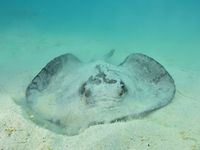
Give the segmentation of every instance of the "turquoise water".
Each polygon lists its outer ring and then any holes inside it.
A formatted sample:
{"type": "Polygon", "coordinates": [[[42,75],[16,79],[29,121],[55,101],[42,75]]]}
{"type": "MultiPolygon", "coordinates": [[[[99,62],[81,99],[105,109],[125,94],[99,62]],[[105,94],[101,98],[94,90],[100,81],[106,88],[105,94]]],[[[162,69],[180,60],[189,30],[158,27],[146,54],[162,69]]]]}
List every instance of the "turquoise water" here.
{"type": "Polygon", "coordinates": [[[199,133],[200,129],[198,124],[200,111],[200,63],[199,59],[200,55],[200,0],[91,0],[17,0],[0,0],[0,105],[0,127],[0,145],[0,149],[16,149],[17,146],[20,149],[62,149],[68,147],[74,149],[92,147],[93,145],[103,149],[120,149],[120,146],[130,146],[130,149],[146,149],[150,145],[152,149],[198,149],[200,144],[199,133]],[[18,98],[24,96],[25,90],[35,75],[51,60],[57,56],[66,53],[72,53],[84,61],[89,61],[100,58],[112,49],[116,49],[115,54],[109,61],[110,63],[117,64],[121,63],[131,52],[143,53],[155,59],[163,65],[172,76],[175,81],[176,87],[176,92],[175,97],[169,105],[147,117],[140,120],[119,124],[104,125],[95,127],[89,129],[79,136],[70,138],[66,136],[59,136],[35,126],[23,118],[22,111],[20,107],[13,102],[18,98]],[[4,131],[12,131],[11,136],[6,136],[4,131]],[[45,136],[47,143],[43,142],[45,136]]]}
{"type": "MultiPolygon", "coordinates": [[[[174,65],[185,66],[192,68],[196,68],[192,62],[199,63],[198,58],[200,55],[200,47],[199,43],[200,39],[200,8],[200,2],[197,0],[186,1],[188,0],[180,0],[176,1],[170,0],[128,0],[124,1],[120,0],[106,0],[96,1],[88,0],[84,1],[76,0],[41,1],[37,0],[33,1],[27,0],[14,1],[10,0],[0,0],[0,55],[1,62],[8,65],[10,56],[16,62],[21,63],[32,57],[43,64],[51,58],[60,54],[73,51],[77,55],[83,59],[88,59],[95,58],[111,49],[116,49],[119,55],[123,57],[132,52],[142,52],[157,58],[166,59],[170,64],[174,61],[174,65]],[[43,57],[43,61],[40,59],[43,57]]],[[[112,60],[117,63],[118,56],[112,60]]]]}

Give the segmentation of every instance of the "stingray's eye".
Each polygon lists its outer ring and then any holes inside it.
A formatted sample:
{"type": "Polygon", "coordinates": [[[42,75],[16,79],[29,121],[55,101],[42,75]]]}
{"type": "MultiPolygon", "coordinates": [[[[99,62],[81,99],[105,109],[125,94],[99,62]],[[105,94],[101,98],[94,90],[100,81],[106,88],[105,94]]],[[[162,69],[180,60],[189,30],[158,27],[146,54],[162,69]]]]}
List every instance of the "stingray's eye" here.
{"type": "Polygon", "coordinates": [[[121,89],[119,93],[119,96],[121,96],[125,94],[128,90],[125,85],[123,81],[120,81],[121,89]]]}
{"type": "Polygon", "coordinates": [[[80,88],[79,90],[80,94],[85,96],[87,98],[91,96],[91,91],[87,89],[86,89],[85,85],[86,87],[86,83],[84,83],[80,88]]]}
{"type": "Polygon", "coordinates": [[[86,83],[85,83],[80,87],[79,91],[81,95],[83,95],[85,91],[85,89],[86,83]]]}
{"type": "Polygon", "coordinates": [[[86,90],[84,95],[86,96],[84,97],[90,97],[91,95],[91,91],[90,90],[86,90]]]}

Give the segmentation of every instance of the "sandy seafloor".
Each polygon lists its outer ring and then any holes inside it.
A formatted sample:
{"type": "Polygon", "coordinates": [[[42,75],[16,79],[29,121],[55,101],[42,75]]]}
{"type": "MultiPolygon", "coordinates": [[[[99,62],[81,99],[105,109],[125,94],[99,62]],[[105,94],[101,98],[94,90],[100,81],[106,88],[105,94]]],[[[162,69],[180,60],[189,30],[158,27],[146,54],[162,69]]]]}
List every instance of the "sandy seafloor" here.
{"type": "MultiPolygon", "coordinates": [[[[150,15],[154,18],[142,18],[149,13],[143,13],[138,7],[138,14],[131,19],[138,18],[136,22],[129,22],[129,12],[116,22],[115,18],[109,22],[110,16],[106,17],[102,19],[100,14],[97,22],[84,23],[73,28],[73,18],[71,19],[72,23],[67,27],[61,23],[60,28],[51,29],[48,24],[56,24],[56,17],[53,16],[55,20],[46,17],[45,14],[39,19],[43,17],[48,20],[46,25],[41,23],[41,21],[37,22],[37,13],[24,10],[16,10],[8,14],[4,15],[0,12],[0,98],[0,150],[200,150],[200,66],[199,23],[196,4],[183,6],[178,4],[171,10],[170,16],[166,19],[166,14],[161,14],[150,10],[150,15]],[[117,51],[110,60],[111,63],[118,64],[123,61],[125,57],[134,52],[143,53],[155,59],[165,67],[175,80],[176,88],[176,92],[175,97],[169,105],[154,112],[143,118],[124,122],[118,122],[111,124],[107,124],[92,126],[82,132],[78,135],[72,136],[60,135],[43,128],[24,118],[24,113],[21,107],[14,101],[24,97],[26,87],[37,73],[45,66],[48,61],[61,54],[71,52],[83,61],[88,61],[100,58],[111,49],[115,49],[117,51]],[[99,26],[93,27],[103,20],[109,24],[99,24],[99,26]],[[127,23],[122,25],[120,21],[127,23]],[[133,30],[129,32],[129,27],[133,30]],[[141,12],[141,16],[137,17],[141,12]],[[134,23],[135,27],[131,27],[134,23]],[[158,24],[155,24],[156,19],[158,24]]],[[[164,10],[158,7],[159,11],[164,10]]],[[[82,15],[87,16],[90,13],[82,15]]],[[[142,9],[144,4],[141,4],[142,9]]]]}
{"type": "MultiPolygon", "coordinates": [[[[158,149],[167,150],[200,150],[200,93],[200,71],[197,53],[190,53],[190,51],[184,51],[185,55],[180,55],[181,51],[174,54],[165,51],[161,52],[157,50],[168,45],[152,46],[156,43],[147,46],[138,50],[135,45],[115,45],[109,41],[107,42],[99,36],[99,40],[91,40],[91,37],[74,37],[69,35],[65,36],[58,35],[51,36],[46,33],[38,34],[27,32],[22,33],[14,30],[10,31],[1,32],[0,45],[1,56],[0,71],[0,150],[62,150],[66,149],[73,150],[134,150],[158,149]],[[154,58],[162,64],[163,64],[173,77],[175,81],[177,89],[174,100],[170,104],[163,108],[154,112],[143,118],[125,122],[92,126],[87,129],[78,135],[72,136],[60,135],[46,129],[42,128],[23,117],[23,111],[20,106],[15,103],[14,100],[23,96],[27,85],[31,80],[49,60],[62,53],[71,52],[78,56],[81,60],[88,61],[91,59],[100,57],[112,48],[116,48],[116,52],[110,61],[114,64],[119,64],[130,52],[142,52],[154,58]],[[148,47],[156,50],[145,50],[148,47]]],[[[174,50],[178,47],[174,45],[174,50]]]]}

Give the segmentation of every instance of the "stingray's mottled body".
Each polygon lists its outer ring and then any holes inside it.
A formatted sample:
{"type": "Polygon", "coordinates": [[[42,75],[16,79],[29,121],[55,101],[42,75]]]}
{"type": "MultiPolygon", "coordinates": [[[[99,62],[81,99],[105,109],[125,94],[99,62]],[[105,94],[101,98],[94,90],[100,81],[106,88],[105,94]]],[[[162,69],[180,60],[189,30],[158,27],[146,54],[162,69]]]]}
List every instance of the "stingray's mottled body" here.
{"type": "MultiPolygon", "coordinates": [[[[173,99],[175,92],[175,85],[172,78],[162,65],[161,65],[153,59],[143,54],[130,54],[121,64],[117,66],[107,63],[105,59],[88,63],[81,62],[78,58],[71,54],[66,54],[56,58],[47,64],[41,71],[32,81],[29,85],[26,91],[26,105],[30,114],[34,115],[37,122],[45,125],[45,127],[63,134],[71,135],[78,134],[80,130],[84,129],[91,125],[109,122],[113,122],[119,120],[124,120],[141,116],[166,105],[173,99]]],[[[105,58],[111,57],[114,51],[111,51],[105,58]]]]}

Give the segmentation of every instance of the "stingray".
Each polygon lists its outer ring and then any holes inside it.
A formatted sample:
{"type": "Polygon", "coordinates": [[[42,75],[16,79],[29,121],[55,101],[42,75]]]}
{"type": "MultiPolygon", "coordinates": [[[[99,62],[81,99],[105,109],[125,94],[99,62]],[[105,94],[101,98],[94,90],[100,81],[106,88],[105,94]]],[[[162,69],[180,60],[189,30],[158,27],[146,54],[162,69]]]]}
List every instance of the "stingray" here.
{"type": "Polygon", "coordinates": [[[141,117],[170,103],[175,94],[175,86],[173,78],[171,76],[162,65],[152,58],[140,53],[133,53],[126,57],[124,61],[118,65],[109,64],[107,60],[113,55],[114,51],[113,50],[99,60],[88,62],[83,62],[72,54],[68,53],[55,58],[46,65],[34,78],[28,86],[26,90],[26,109],[29,115],[32,116],[32,120],[46,128],[55,132],[68,135],[74,135],[78,134],[85,129],[93,125],[108,123],[113,123],[119,121],[124,121],[135,118],[141,117]]]}

